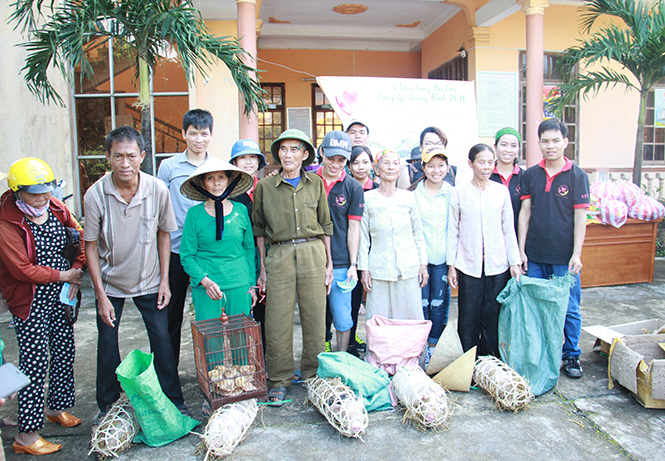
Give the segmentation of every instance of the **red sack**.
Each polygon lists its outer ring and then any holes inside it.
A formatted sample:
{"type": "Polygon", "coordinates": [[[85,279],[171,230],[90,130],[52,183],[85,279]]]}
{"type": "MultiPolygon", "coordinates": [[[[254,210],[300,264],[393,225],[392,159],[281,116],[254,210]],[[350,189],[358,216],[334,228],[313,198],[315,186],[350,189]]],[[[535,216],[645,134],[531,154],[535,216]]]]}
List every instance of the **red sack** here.
{"type": "Polygon", "coordinates": [[[645,196],[643,200],[629,209],[628,216],[634,219],[638,219],[648,221],[654,220],[660,218],[665,217],[665,205],[664,205],[651,197],[645,196]]]}
{"type": "Polygon", "coordinates": [[[385,371],[393,376],[400,367],[417,367],[420,355],[426,345],[432,324],[430,320],[402,320],[385,318],[379,315],[375,315],[366,322],[367,343],[368,351],[365,361],[385,371]]]}
{"type": "Polygon", "coordinates": [[[607,200],[602,203],[601,210],[601,218],[603,223],[607,225],[611,225],[616,228],[619,228],[626,223],[628,216],[628,208],[626,204],[618,200],[607,200]]]}
{"type": "Polygon", "coordinates": [[[635,206],[637,203],[641,202],[645,195],[644,191],[636,185],[630,182],[624,182],[620,187],[620,192],[618,200],[620,200],[628,206],[628,208],[635,206]]]}
{"type": "Polygon", "coordinates": [[[598,197],[600,201],[611,200],[616,200],[619,196],[621,191],[619,186],[615,184],[608,182],[600,181],[593,184],[590,188],[590,193],[598,197]]]}

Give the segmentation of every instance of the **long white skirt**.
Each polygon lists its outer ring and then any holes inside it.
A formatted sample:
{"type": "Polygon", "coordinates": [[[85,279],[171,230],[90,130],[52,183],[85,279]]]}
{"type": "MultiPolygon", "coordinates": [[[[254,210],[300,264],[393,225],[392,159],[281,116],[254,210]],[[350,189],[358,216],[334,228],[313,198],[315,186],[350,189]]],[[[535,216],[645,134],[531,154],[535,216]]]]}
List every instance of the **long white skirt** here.
{"type": "Polygon", "coordinates": [[[367,294],[366,305],[366,319],[368,320],[374,315],[380,315],[392,319],[401,319],[424,320],[421,298],[421,289],[418,282],[418,277],[414,277],[407,279],[402,279],[400,276],[397,281],[388,281],[372,279],[372,290],[367,294]]]}

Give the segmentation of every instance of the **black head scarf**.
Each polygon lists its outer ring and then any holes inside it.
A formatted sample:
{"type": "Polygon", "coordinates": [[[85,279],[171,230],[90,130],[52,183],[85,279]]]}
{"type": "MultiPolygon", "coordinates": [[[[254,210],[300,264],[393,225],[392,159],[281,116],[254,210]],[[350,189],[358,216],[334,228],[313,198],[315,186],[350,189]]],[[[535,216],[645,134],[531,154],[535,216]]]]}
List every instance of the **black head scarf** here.
{"type": "Polygon", "coordinates": [[[223,212],[223,207],[222,203],[232,192],[239,182],[242,176],[243,175],[239,173],[227,187],[225,191],[219,196],[215,196],[202,187],[194,180],[191,181],[191,186],[206,197],[214,201],[215,208],[216,234],[216,240],[218,241],[222,239],[224,227],[223,212]]]}

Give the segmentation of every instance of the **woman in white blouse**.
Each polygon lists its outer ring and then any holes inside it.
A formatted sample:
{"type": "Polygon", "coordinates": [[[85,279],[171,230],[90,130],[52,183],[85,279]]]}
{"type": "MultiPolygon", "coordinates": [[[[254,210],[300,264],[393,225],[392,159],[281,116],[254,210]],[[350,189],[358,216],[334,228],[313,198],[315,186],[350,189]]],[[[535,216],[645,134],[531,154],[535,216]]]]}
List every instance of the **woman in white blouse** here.
{"type": "Polygon", "coordinates": [[[501,305],[495,299],[511,277],[517,277],[521,274],[519,249],[515,235],[512,206],[508,190],[500,184],[490,181],[495,162],[495,155],[490,146],[478,143],[469,151],[469,164],[473,172],[473,180],[459,184],[454,188],[450,203],[447,252],[448,280],[451,287],[459,287],[458,298],[458,330],[464,351],[478,345],[477,354],[499,356],[498,339],[498,319],[501,305]]]}
{"type": "Polygon", "coordinates": [[[363,286],[367,292],[366,309],[367,320],[376,314],[393,319],[406,319],[423,320],[423,311],[420,299],[421,288],[427,283],[428,275],[427,266],[428,262],[420,215],[413,194],[405,190],[397,189],[396,184],[401,168],[399,155],[391,150],[385,150],[376,156],[374,163],[375,171],[381,180],[378,189],[365,192],[365,206],[361,224],[361,234],[358,261],[363,286]]]}

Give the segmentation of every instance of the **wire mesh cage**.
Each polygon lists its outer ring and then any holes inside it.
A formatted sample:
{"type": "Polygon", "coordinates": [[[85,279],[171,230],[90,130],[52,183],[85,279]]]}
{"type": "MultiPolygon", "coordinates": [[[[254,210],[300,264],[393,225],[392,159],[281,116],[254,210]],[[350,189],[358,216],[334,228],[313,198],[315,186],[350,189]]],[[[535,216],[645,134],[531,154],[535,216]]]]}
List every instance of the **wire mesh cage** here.
{"type": "Polygon", "coordinates": [[[212,408],[216,409],[225,404],[253,398],[261,399],[267,397],[267,379],[259,324],[249,317],[243,314],[228,316],[228,322],[224,323],[219,318],[191,322],[197,377],[201,389],[210,403],[212,408]]]}

